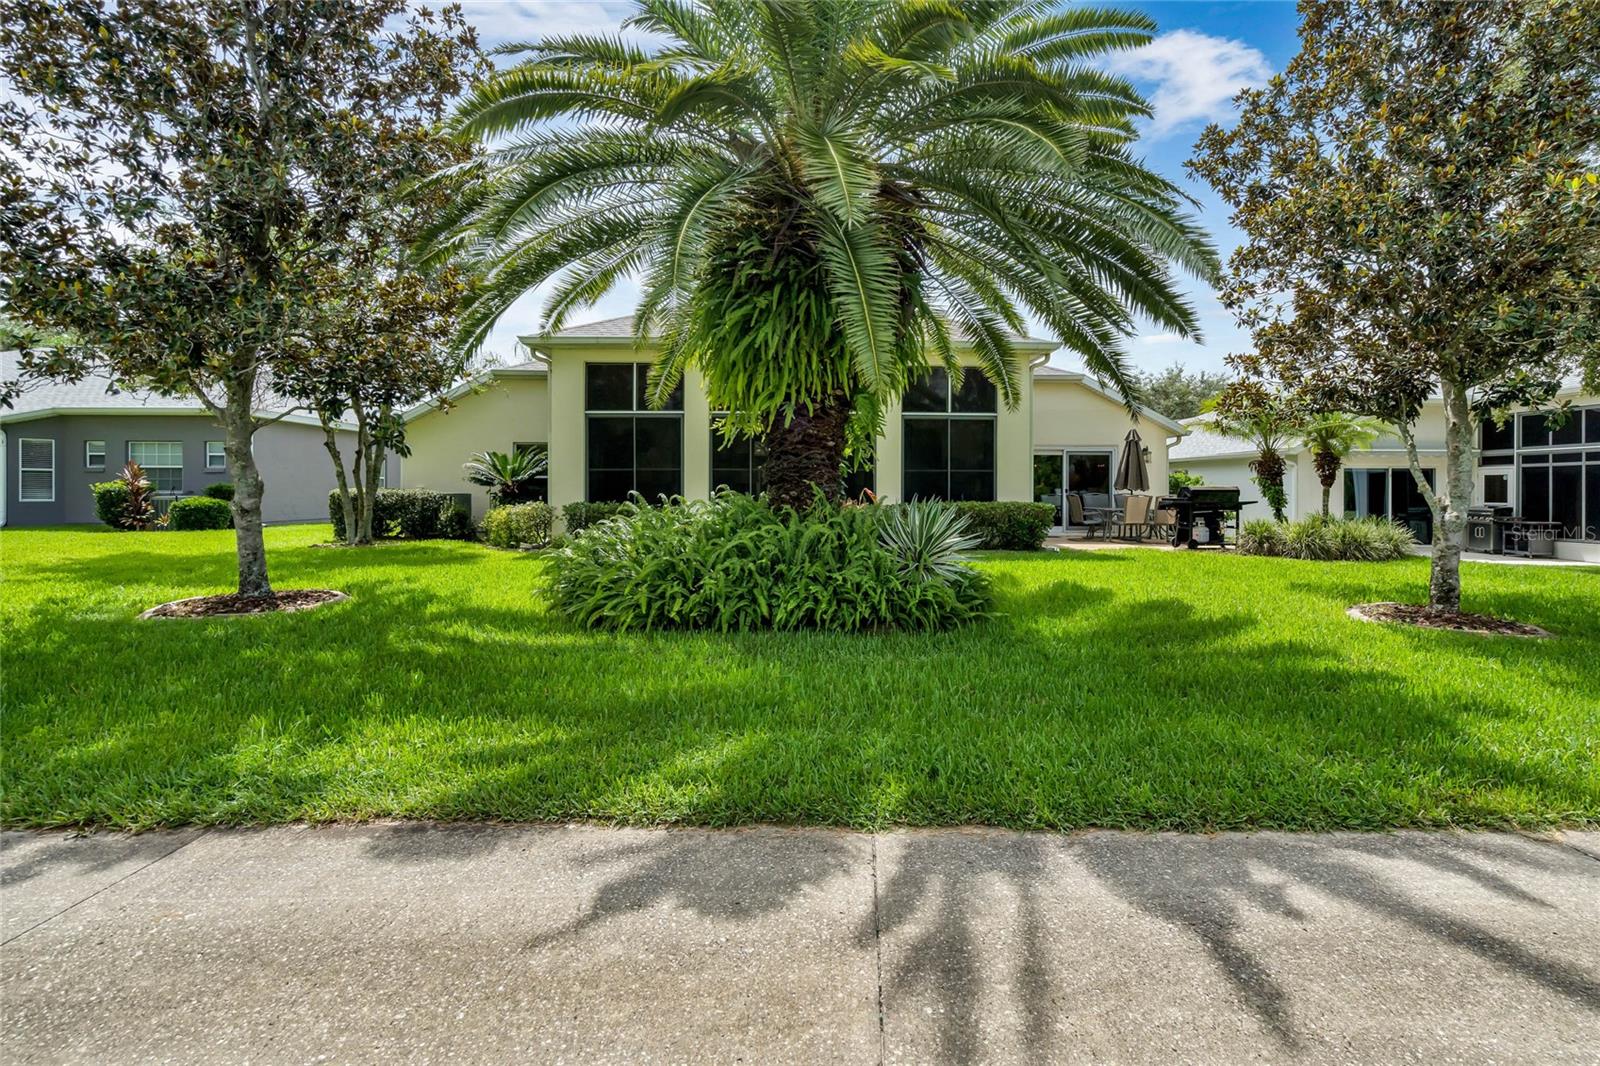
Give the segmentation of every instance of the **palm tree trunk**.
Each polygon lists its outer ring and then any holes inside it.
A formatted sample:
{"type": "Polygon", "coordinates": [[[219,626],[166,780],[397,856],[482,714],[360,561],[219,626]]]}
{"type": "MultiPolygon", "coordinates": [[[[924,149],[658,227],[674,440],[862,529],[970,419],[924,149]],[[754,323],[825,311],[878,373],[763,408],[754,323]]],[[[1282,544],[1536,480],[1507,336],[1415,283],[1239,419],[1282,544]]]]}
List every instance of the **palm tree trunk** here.
{"type": "Polygon", "coordinates": [[[812,504],[819,489],[828,501],[838,503],[843,497],[842,469],[846,442],[846,427],[854,406],[843,392],[832,394],[807,409],[797,409],[791,418],[780,415],[769,424],[765,437],[767,456],[764,469],[767,493],[773,506],[805,509],[812,504]]]}

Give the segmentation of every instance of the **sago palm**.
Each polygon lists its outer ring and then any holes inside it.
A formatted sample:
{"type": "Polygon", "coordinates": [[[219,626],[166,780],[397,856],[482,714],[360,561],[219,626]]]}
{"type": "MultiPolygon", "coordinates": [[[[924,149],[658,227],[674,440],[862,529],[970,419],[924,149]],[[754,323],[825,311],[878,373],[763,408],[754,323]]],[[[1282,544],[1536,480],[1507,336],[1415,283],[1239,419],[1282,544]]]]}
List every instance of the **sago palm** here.
{"type": "Polygon", "coordinates": [[[465,322],[462,343],[477,344],[517,297],[550,280],[544,327],[552,331],[628,276],[642,284],[633,325],[639,338],[662,341],[653,386],[664,397],[691,364],[704,371],[713,409],[733,411],[733,432],[767,435],[768,489],[779,502],[808,501],[814,483],[836,496],[847,436],[859,440],[881,423],[884,404],[932,362],[960,375],[954,350],[969,345],[1006,405],[1019,403],[1024,372],[1010,339],[1028,310],[1099,375],[1133,395],[1122,343],[1141,319],[1182,336],[1197,336],[1196,316],[1176,284],[1175,270],[1212,278],[1217,258],[1175,186],[1145,168],[1131,152],[1135,121],[1150,110],[1130,85],[1093,65],[1106,51],[1147,42],[1154,24],[1139,13],[1001,0],[642,0],[629,24],[663,41],[650,49],[604,36],[567,36],[506,49],[523,58],[478,86],[457,111],[457,130],[491,146],[483,159],[446,176],[465,190],[428,238],[424,257],[462,256],[478,265],[485,283],[465,322]]]}
{"type": "Polygon", "coordinates": [[[1369,447],[1382,433],[1384,428],[1381,423],[1344,412],[1327,412],[1312,418],[1304,428],[1303,443],[1311,451],[1314,466],[1322,491],[1322,514],[1326,517],[1330,512],[1330,495],[1345,458],[1355,449],[1369,447]]]}

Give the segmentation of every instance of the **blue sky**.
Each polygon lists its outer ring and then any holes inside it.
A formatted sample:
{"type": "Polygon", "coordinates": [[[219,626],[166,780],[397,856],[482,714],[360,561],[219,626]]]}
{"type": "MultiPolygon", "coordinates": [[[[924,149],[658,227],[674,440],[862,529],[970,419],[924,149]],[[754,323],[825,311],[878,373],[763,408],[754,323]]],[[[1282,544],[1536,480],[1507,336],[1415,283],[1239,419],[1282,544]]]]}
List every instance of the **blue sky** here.
{"type": "MultiPolygon", "coordinates": [[[[1155,119],[1144,132],[1138,147],[1153,169],[1183,184],[1202,203],[1200,215],[1225,257],[1240,240],[1229,224],[1226,210],[1206,188],[1189,181],[1182,170],[1197,135],[1208,121],[1230,121],[1232,96],[1241,87],[1259,84],[1285,66],[1296,50],[1297,13],[1291,2],[1216,3],[1199,0],[1128,0],[1120,5],[1146,11],[1158,23],[1157,39],[1141,50],[1115,55],[1108,65],[1131,79],[1155,106],[1155,119]]],[[[613,32],[628,13],[630,4],[616,0],[465,0],[464,7],[486,46],[573,32],[613,32]]],[[[1191,295],[1201,314],[1205,340],[1200,345],[1150,331],[1131,341],[1130,351],[1138,368],[1152,370],[1178,362],[1195,369],[1220,369],[1228,352],[1243,350],[1249,341],[1204,285],[1190,285],[1191,295]]],[[[521,301],[505,317],[490,342],[490,350],[504,359],[512,359],[515,334],[537,328],[540,306],[537,293],[521,301]]],[[[629,313],[637,290],[625,283],[599,303],[590,317],[598,318],[629,313]]],[[[1072,366],[1075,361],[1064,352],[1052,360],[1059,365],[1072,366]]]]}

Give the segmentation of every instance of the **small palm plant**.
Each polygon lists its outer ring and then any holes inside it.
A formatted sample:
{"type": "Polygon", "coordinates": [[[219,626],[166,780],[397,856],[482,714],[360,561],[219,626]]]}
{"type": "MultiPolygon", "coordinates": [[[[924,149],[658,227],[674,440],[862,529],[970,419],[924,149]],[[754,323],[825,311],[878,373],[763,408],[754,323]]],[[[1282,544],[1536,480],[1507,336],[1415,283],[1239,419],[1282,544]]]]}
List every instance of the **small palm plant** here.
{"type": "Polygon", "coordinates": [[[1385,429],[1381,423],[1343,412],[1326,412],[1311,419],[1304,429],[1303,443],[1312,453],[1313,462],[1322,490],[1322,515],[1330,515],[1330,494],[1345,458],[1356,449],[1369,447],[1385,429]]]}
{"type": "Polygon", "coordinates": [[[547,474],[547,458],[544,452],[533,450],[517,450],[510,453],[487,451],[474,454],[464,466],[467,481],[487,488],[494,504],[501,505],[531,502],[538,498],[537,481],[547,474]]]}

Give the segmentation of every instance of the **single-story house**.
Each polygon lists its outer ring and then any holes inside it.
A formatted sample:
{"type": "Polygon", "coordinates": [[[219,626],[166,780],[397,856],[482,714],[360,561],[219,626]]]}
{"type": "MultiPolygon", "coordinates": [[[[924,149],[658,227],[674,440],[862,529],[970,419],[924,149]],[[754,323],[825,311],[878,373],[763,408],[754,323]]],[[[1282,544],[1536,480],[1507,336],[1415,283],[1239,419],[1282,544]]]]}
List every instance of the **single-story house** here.
{"type": "MultiPolygon", "coordinates": [[[[198,399],[119,389],[108,377],[91,375],[75,383],[32,380],[11,409],[0,409],[0,524],[16,527],[97,522],[91,484],[115,478],[128,460],[143,466],[159,494],[170,497],[199,494],[210,484],[229,480],[221,428],[198,399]]],[[[270,523],[325,521],[335,480],[322,429],[314,416],[292,412],[254,434],[255,457],[266,486],[263,503],[264,520],[270,523]]],[[[17,352],[0,353],[0,376],[15,381],[19,374],[17,352]]],[[[354,433],[345,433],[346,445],[353,452],[354,433]]],[[[280,414],[282,409],[257,412],[264,418],[280,414]]]]}
{"type": "MultiPolygon", "coordinates": [[[[1552,429],[1538,411],[1521,410],[1503,427],[1484,425],[1480,432],[1472,505],[1504,507],[1523,519],[1559,524],[1554,550],[1557,558],[1600,562],[1600,397],[1584,393],[1578,380],[1565,381],[1555,399],[1570,404],[1572,413],[1563,425],[1552,429]]],[[[1432,540],[1432,515],[1412,476],[1403,441],[1386,435],[1348,457],[1331,494],[1330,510],[1348,516],[1384,516],[1407,524],[1421,541],[1432,540]]],[[[1188,432],[1170,451],[1171,466],[1205,478],[1209,484],[1240,486],[1257,503],[1245,508],[1244,519],[1271,516],[1248,470],[1255,453],[1247,441],[1224,436],[1211,429],[1209,415],[1185,421],[1188,432]]],[[[1321,487],[1309,449],[1299,448],[1286,453],[1288,518],[1300,518],[1321,512],[1321,487]]],[[[1437,399],[1425,405],[1416,429],[1419,460],[1431,484],[1444,475],[1444,409],[1437,399]]]]}
{"type": "MultiPolygon", "coordinates": [[[[655,350],[635,346],[631,318],[621,317],[521,339],[535,357],[519,365],[488,369],[451,392],[448,405],[422,404],[406,413],[409,454],[400,461],[400,484],[448,492],[472,491],[475,518],[489,507],[485,490],[464,483],[462,467],[473,452],[540,448],[548,454],[547,497],[552,504],[623,499],[631,491],[705,498],[719,485],[745,491],[759,488],[759,455],[751,441],[723,443],[697,371],[687,372],[683,388],[666,410],[651,410],[644,401],[644,384],[655,350]]],[[[1007,410],[983,375],[973,372],[953,395],[943,369],[933,370],[889,411],[872,468],[854,479],[882,499],[1039,500],[1056,504],[1059,524],[1071,524],[1067,493],[1110,493],[1119,451],[1130,428],[1137,428],[1147,450],[1152,490],[1166,490],[1168,446],[1185,432],[1180,424],[1147,409],[1132,417],[1118,394],[1085,375],[1045,365],[1057,342],[1017,336],[1013,341],[1029,367],[1016,410],[1007,410]]]]}

